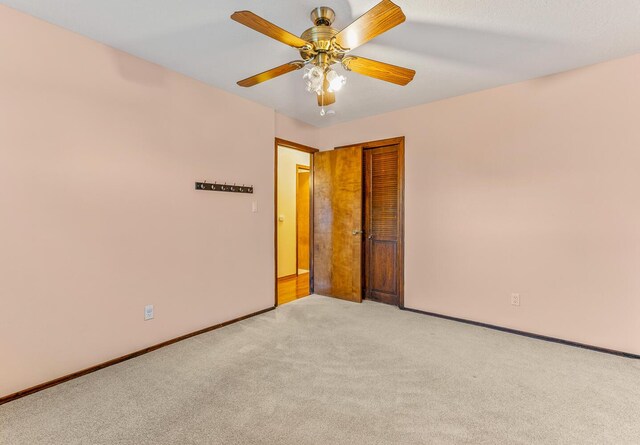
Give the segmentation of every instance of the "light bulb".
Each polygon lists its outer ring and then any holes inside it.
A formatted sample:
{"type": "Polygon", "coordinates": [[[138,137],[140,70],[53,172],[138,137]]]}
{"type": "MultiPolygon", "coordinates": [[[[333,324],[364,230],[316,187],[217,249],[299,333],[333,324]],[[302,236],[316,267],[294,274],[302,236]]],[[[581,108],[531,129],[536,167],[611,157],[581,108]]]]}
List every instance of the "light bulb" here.
{"type": "Polygon", "coordinates": [[[330,82],[329,87],[331,90],[335,91],[339,91],[346,82],[346,78],[345,77],[340,75],[341,76],[337,76],[334,80],[330,82]]]}
{"type": "Polygon", "coordinates": [[[324,79],[324,70],[318,66],[314,66],[306,71],[302,78],[306,80],[307,90],[310,92],[317,92],[322,90],[322,86],[324,79]]]}
{"type": "Polygon", "coordinates": [[[330,70],[326,75],[326,79],[329,84],[329,91],[332,92],[339,91],[346,82],[346,78],[342,75],[338,75],[334,70],[330,70]]]}

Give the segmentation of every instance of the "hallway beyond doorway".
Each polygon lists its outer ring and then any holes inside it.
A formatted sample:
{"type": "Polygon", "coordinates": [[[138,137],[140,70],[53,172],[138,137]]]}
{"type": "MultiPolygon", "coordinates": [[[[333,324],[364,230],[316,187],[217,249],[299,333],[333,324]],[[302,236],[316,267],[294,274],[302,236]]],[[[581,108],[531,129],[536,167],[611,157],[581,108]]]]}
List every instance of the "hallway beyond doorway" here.
{"type": "Polygon", "coordinates": [[[314,148],[276,138],[275,143],[275,160],[274,183],[275,201],[274,205],[275,219],[274,241],[275,247],[275,306],[287,303],[308,295],[313,291],[313,223],[312,219],[313,201],[313,156],[318,150],[314,148]]]}
{"type": "Polygon", "coordinates": [[[278,305],[285,304],[307,296],[310,294],[309,281],[309,272],[287,277],[278,278],[278,305]]]}

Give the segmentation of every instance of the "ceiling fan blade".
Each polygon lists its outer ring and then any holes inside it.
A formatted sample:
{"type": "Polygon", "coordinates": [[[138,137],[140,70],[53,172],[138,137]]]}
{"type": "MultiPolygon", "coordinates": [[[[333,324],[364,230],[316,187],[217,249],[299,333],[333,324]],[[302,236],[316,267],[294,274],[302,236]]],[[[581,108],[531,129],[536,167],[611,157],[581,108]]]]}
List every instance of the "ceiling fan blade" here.
{"type": "Polygon", "coordinates": [[[367,42],[375,37],[404,22],[406,18],[400,7],[389,0],[383,0],[367,12],[341,31],[335,37],[335,43],[344,50],[351,50],[367,42]]]}
{"type": "Polygon", "coordinates": [[[231,16],[232,19],[252,29],[288,45],[298,49],[307,46],[308,42],[281,28],[255,14],[250,11],[236,11],[231,16]]]}
{"type": "Polygon", "coordinates": [[[323,85],[323,94],[317,94],[317,98],[318,106],[327,106],[335,103],[335,92],[329,90],[329,83],[325,78],[323,85]]]}
{"type": "Polygon", "coordinates": [[[237,82],[238,85],[244,87],[250,87],[290,72],[300,69],[305,65],[305,61],[293,61],[250,77],[237,82]]]}
{"type": "Polygon", "coordinates": [[[373,60],[355,56],[346,56],[342,62],[343,66],[348,70],[356,72],[360,74],[396,84],[404,86],[413,80],[415,74],[414,70],[393,65],[373,60]]]}

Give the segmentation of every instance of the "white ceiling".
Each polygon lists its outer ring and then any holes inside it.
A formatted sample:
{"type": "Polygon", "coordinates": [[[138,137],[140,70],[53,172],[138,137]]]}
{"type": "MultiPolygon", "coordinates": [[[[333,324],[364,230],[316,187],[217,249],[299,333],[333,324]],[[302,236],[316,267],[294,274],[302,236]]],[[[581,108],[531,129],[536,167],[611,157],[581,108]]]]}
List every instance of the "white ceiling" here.
{"type": "Polygon", "coordinates": [[[413,82],[404,88],[349,72],[347,85],[337,94],[336,115],[321,117],[314,96],[305,90],[300,70],[248,89],[237,86],[236,81],[300,57],[295,50],[236,23],[228,17],[235,11],[247,9],[298,35],[312,25],[308,17],[312,7],[323,5],[332,6],[337,16],[334,26],[340,29],[376,4],[378,0],[289,0],[267,1],[230,0],[0,0],[4,4],[220,88],[271,107],[284,114],[318,126],[323,126],[563,71],[640,52],[640,0],[395,0],[407,17],[407,21],[354,51],[358,55],[415,69],[417,73],[413,82]]]}

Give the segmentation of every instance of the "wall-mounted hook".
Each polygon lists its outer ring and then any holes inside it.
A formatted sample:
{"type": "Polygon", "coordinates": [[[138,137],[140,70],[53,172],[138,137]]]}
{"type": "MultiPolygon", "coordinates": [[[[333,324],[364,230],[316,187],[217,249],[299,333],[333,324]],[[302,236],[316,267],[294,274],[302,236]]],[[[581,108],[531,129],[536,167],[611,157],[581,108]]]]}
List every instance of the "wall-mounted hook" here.
{"type": "Polygon", "coordinates": [[[237,183],[233,183],[233,185],[227,185],[227,183],[222,184],[218,184],[216,180],[214,183],[209,183],[205,180],[204,182],[196,182],[195,186],[197,190],[218,191],[230,192],[243,193],[253,193],[253,186],[248,187],[243,184],[243,186],[238,186],[237,183]]]}

